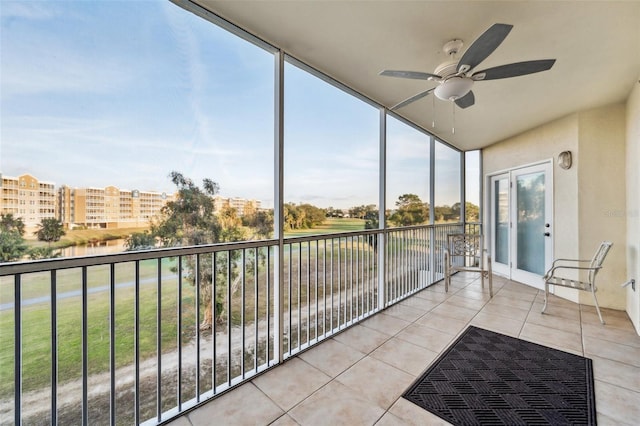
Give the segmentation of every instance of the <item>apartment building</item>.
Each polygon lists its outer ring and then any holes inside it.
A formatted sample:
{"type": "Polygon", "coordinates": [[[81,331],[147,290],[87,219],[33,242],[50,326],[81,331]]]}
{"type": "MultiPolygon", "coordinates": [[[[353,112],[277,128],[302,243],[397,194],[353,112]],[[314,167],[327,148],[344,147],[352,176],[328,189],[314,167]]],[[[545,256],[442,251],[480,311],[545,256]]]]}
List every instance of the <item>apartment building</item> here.
{"type": "Polygon", "coordinates": [[[257,200],[234,197],[227,198],[220,196],[215,196],[213,200],[214,200],[214,211],[218,212],[227,207],[234,208],[239,216],[242,216],[250,211],[255,211],[261,209],[261,201],[257,200]]]}
{"type": "Polygon", "coordinates": [[[131,190],[122,190],[114,186],[108,186],[104,188],[72,188],[65,185],[58,189],[58,203],[59,209],[58,216],[66,227],[72,227],[81,226],[91,228],[115,228],[148,226],[152,218],[157,215],[166,203],[175,198],[175,195],[162,192],[131,190]]]}
{"type": "Polygon", "coordinates": [[[13,214],[14,217],[22,218],[27,232],[33,232],[42,219],[56,217],[56,200],[54,183],[39,180],[30,174],[24,174],[17,177],[6,176],[0,175],[0,213],[5,214],[13,214]]]}

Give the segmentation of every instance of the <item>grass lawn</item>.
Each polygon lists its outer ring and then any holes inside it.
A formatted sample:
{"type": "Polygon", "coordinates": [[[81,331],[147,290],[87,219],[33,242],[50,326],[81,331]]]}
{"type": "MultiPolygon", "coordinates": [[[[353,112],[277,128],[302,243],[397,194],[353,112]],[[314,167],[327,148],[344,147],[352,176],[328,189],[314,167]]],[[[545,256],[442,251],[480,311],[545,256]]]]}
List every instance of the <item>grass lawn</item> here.
{"type": "Polygon", "coordinates": [[[285,238],[289,238],[296,237],[314,235],[329,234],[334,233],[355,231],[364,230],[365,220],[361,219],[343,218],[327,218],[323,224],[317,227],[311,229],[293,230],[285,232],[285,238]]]}

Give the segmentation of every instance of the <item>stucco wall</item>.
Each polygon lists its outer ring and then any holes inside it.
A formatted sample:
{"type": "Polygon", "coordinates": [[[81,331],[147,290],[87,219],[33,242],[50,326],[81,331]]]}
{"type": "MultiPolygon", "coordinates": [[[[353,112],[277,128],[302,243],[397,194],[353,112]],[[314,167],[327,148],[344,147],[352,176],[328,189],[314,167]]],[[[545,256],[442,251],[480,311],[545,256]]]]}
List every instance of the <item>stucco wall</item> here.
{"type": "MultiPolygon", "coordinates": [[[[579,140],[580,162],[578,169],[579,199],[580,259],[590,259],[601,241],[608,240],[614,244],[597,278],[598,288],[598,301],[603,306],[622,310],[626,309],[626,299],[625,292],[620,286],[626,279],[626,151],[626,108],[624,104],[617,104],[579,113],[579,140]]],[[[592,304],[592,297],[589,293],[580,292],[580,303],[592,304]]]]}
{"type": "MultiPolygon", "coordinates": [[[[626,309],[626,297],[619,285],[626,280],[626,220],[620,209],[624,212],[626,208],[625,142],[626,108],[622,103],[567,116],[486,148],[483,152],[484,175],[553,158],[554,187],[553,191],[554,207],[553,222],[554,250],[553,257],[580,258],[590,258],[600,241],[607,239],[614,242],[614,249],[606,260],[605,267],[598,277],[598,296],[601,306],[617,309],[626,309]],[[573,155],[573,167],[567,171],[559,168],[556,161],[559,153],[569,149],[573,155]]],[[[591,295],[559,287],[555,294],[573,300],[592,305],[591,295]]]]}
{"type": "Polygon", "coordinates": [[[636,83],[631,93],[627,103],[626,128],[626,150],[627,210],[627,279],[636,279],[636,291],[632,290],[630,286],[626,289],[627,303],[627,311],[639,335],[640,333],[640,205],[640,83],[636,83]]]}

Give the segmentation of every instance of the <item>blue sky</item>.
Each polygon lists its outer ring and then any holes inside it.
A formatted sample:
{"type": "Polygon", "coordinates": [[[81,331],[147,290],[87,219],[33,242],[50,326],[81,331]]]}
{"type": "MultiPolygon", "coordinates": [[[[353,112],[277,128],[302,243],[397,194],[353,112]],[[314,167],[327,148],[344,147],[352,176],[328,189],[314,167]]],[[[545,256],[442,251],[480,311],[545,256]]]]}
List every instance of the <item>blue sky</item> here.
{"type": "MultiPolygon", "coordinates": [[[[273,56],[166,1],[0,1],[0,26],[0,172],[13,177],[28,172],[42,180],[79,187],[115,185],[121,188],[173,192],[167,175],[174,169],[198,181],[206,177],[219,182],[222,195],[261,199],[266,207],[273,204],[273,56]]],[[[378,163],[378,110],[288,64],[285,70],[285,201],[340,207],[377,203],[378,163]]],[[[392,139],[395,144],[389,155],[389,199],[406,192],[419,193],[429,186],[420,176],[429,160],[423,136],[405,126],[399,126],[392,139]]],[[[442,183],[440,204],[455,201],[455,188],[442,183]]],[[[445,169],[450,159],[444,157],[441,164],[445,169]]]]}

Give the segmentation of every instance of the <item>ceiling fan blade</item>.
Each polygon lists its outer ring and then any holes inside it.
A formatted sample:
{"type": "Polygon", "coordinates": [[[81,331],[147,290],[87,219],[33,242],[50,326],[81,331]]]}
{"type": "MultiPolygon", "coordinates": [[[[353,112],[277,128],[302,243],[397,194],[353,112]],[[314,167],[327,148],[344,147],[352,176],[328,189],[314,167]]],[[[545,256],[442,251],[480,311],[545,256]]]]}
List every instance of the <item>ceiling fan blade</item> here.
{"type": "Polygon", "coordinates": [[[392,70],[384,70],[378,75],[386,76],[403,78],[425,80],[429,80],[430,78],[441,79],[442,77],[437,75],[423,72],[408,71],[392,70]]]}
{"type": "Polygon", "coordinates": [[[537,60],[508,64],[487,69],[474,73],[473,79],[479,81],[500,79],[513,77],[535,73],[548,70],[553,66],[556,60],[554,59],[550,59],[546,60],[537,60]]]}
{"type": "Polygon", "coordinates": [[[397,104],[390,108],[390,110],[395,110],[403,107],[409,104],[426,96],[434,90],[434,88],[432,88],[425,91],[419,93],[397,104]]]}
{"type": "Polygon", "coordinates": [[[466,108],[471,106],[474,105],[475,101],[475,97],[472,91],[469,91],[466,95],[462,97],[455,100],[456,105],[461,108],[466,108]]]}
{"type": "Polygon", "coordinates": [[[494,24],[477,39],[476,39],[466,51],[458,63],[458,72],[467,72],[474,68],[490,55],[502,42],[514,26],[507,24],[494,24]]]}

